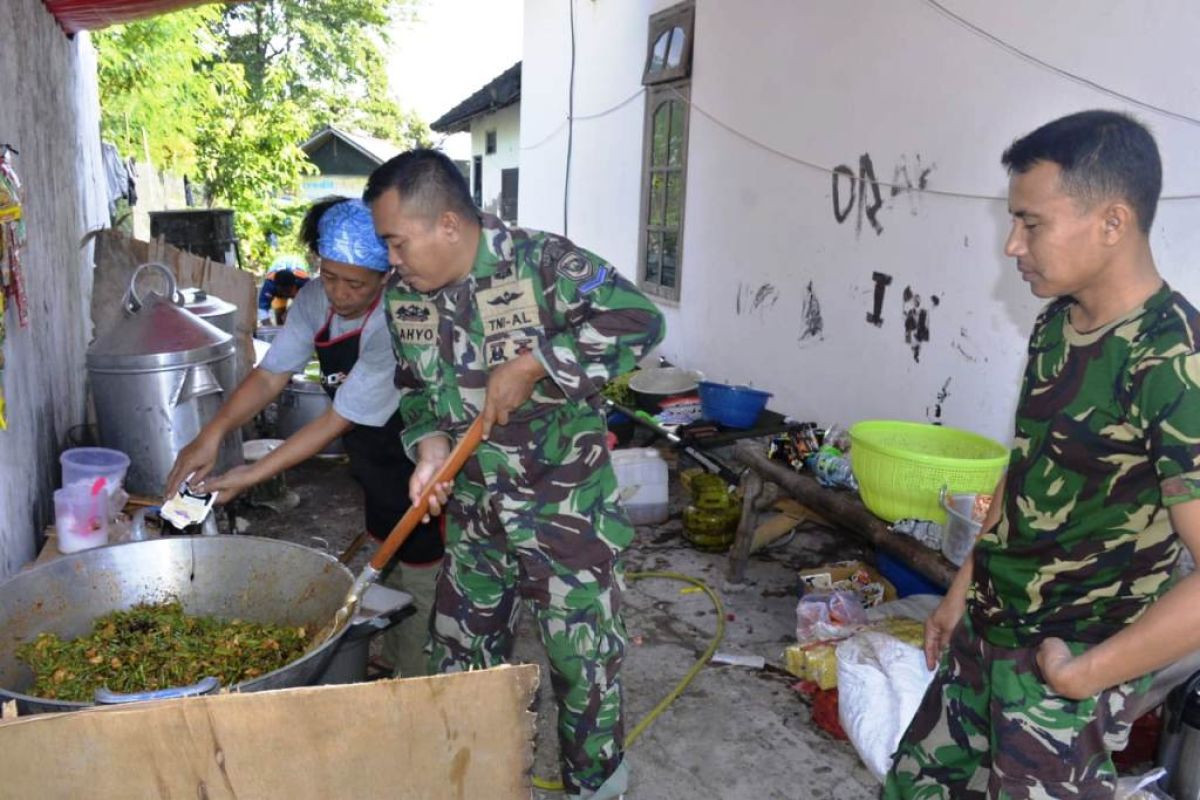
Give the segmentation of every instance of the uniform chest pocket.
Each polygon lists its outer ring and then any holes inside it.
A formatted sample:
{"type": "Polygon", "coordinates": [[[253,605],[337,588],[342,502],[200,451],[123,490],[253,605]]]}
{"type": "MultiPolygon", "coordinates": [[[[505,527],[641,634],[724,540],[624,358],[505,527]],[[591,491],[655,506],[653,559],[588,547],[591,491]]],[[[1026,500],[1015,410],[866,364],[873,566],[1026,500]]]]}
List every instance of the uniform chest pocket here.
{"type": "Polygon", "coordinates": [[[485,365],[489,368],[536,349],[545,336],[533,280],[527,278],[478,291],[475,297],[483,332],[485,365]]]}
{"type": "Polygon", "coordinates": [[[397,343],[402,348],[412,346],[429,346],[437,344],[438,334],[438,312],[434,303],[420,300],[393,299],[389,301],[388,312],[392,319],[397,343]]]}

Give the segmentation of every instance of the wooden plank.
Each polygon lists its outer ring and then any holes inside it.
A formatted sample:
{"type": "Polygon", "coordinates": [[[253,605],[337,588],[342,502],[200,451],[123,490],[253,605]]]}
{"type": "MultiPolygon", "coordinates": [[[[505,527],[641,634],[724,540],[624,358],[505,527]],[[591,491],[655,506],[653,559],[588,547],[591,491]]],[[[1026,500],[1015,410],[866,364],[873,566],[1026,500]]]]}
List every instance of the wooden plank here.
{"type": "Polygon", "coordinates": [[[940,554],[909,537],[892,533],[888,524],[870,512],[855,493],[824,488],[814,478],[794,471],[767,458],[759,448],[748,442],[743,442],[734,447],[734,459],[764,478],[776,483],[795,499],[816,511],[841,527],[864,538],[875,547],[892,555],[941,587],[948,587],[958,569],[940,554]]]}
{"type": "Polygon", "coordinates": [[[4,775],[4,797],[51,799],[205,798],[211,800],[365,798],[398,797],[432,799],[493,798],[503,800],[529,797],[535,715],[528,711],[538,683],[538,667],[523,665],[432,677],[171,700],[20,718],[0,722],[0,775],[4,775]]]}

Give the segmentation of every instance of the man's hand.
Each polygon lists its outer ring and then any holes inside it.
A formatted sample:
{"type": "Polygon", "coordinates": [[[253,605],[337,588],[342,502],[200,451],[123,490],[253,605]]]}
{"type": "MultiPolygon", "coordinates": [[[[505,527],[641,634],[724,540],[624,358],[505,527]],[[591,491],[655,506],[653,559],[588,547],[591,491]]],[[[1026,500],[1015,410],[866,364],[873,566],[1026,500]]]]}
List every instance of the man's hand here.
{"type": "Polygon", "coordinates": [[[201,482],[214,466],[219,455],[221,437],[202,433],[182,450],[181,450],[167,478],[162,495],[167,499],[173,496],[184,481],[190,479],[193,484],[201,482]]]}
{"type": "Polygon", "coordinates": [[[483,438],[488,440],[493,424],[502,426],[508,423],[510,413],[528,400],[538,380],[546,376],[546,371],[531,353],[526,353],[491,370],[487,385],[485,404],[482,414],[483,422],[483,438]]]}
{"type": "Polygon", "coordinates": [[[1045,684],[1057,694],[1076,700],[1082,700],[1096,693],[1087,686],[1083,656],[1075,657],[1062,639],[1051,637],[1042,641],[1037,650],[1036,661],[1045,684]]]}
{"type": "Polygon", "coordinates": [[[217,476],[198,482],[193,481],[193,488],[197,491],[203,493],[219,492],[216,499],[216,504],[223,505],[233,500],[244,491],[260,482],[253,467],[249,465],[243,465],[232,469],[222,475],[217,476]]]}
{"type": "MultiPolygon", "coordinates": [[[[435,435],[422,440],[417,444],[418,458],[410,484],[410,500],[413,505],[418,504],[422,494],[432,481],[437,472],[448,458],[450,451],[449,439],[443,435],[435,435]]],[[[449,499],[452,482],[444,482],[435,486],[430,494],[428,512],[423,518],[423,522],[428,522],[432,516],[439,516],[449,499]]]]}
{"type": "Polygon", "coordinates": [[[927,667],[931,670],[936,669],[942,653],[948,645],[952,634],[965,612],[965,598],[952,591],[947,594],[934,611],[925,621],[924,632],[924,650],[927,667]]]}

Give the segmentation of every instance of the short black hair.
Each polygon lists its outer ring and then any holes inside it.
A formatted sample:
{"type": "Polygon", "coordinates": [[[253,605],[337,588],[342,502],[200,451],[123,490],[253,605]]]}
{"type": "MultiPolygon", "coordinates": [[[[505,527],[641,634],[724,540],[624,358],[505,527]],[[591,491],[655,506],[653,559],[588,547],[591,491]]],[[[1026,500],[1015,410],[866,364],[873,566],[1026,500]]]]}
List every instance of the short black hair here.
{"type": "Polygon", "coordinates": [[[1092,110],[1072,114],[1050,122],[1016,141],[1003,153],[1001,161],[1011,174],[1023,174],[1040,162],[1053,162],[1061,167],[1061,184],[1064,192],[1088,207],[1104,199],[1118,197],[1128,202],[1136,212],[1139,229],[1148,234],[1154,218],[1162,184],[1162,166],[1157,146],[1150,130],[1129,115],[1108,110],[1092,110]]]}
{"type": "Polygon", "coordinates": [[[301,223],[298,236],[300,242],[311,254],[318,255],[319,231],[319,223],[324,214],[332,207],[350,199],[342,196],[328,196],[317,201],[307,210],[301,223]]]}
{"type": "Polygon", "coordinates": [[[479,211],[472,199],[466,180],[459,169],[449,157],[437,150],[420,148],[411,150],[394,157],[375,169],[369,176],[362,200],[369,205],[389,189],[395,189],[403,200],[414,203],[432,219],[445,211],[453,212],[466,219],[479,220],[479,211]]]}
{"type": "Polygon", "coordinates": [[[298,282],[298,278],[292,270],[283,268],[273,271],[273,275],[272,280],[277,287],[284,288],[295,286],[298,282]]]}

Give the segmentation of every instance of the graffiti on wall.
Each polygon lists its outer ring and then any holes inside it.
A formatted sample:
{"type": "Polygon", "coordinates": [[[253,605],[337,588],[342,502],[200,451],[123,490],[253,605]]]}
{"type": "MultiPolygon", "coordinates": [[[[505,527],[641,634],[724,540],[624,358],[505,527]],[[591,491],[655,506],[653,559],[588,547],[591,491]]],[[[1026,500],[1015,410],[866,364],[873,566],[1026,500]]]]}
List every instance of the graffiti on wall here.
{"type": "Polygon", "coordinates": [[[802,330],[800,336],[800,341],[823,339],[824,322],[821,311],[820,303],[814,291],[813,282],[809,281],[806,288],[802,311],[802,330]]]}
{"type": "Polygon", "coordinates": [[[735,300],[735,310],[738,315],[749,314],[761,315],[775,306],[780,298],[779,290],[772,283],[765,283],[755,286],[738,282],[735,300]]]}
{"type": "Polygon", "coordinates": [[[842,225],[854,214],[856,236],[861,235],[864,219],[878,236],[885,230],[880,219],[880,211],[893,207],[885,204],[883,188],[891,199],[903,195],[908,198],[910,214],[918,213],[919,192],[927,188],[930,174],[937,166],[933,163],[925,164],[918,153],[911,159],[902,155],[894,168],[890,187],[881,185],[876,176],[875,168],[869,153],[860,155],[857,172],[847,164],[837,165],[832,172],[832,200],[834,219],[842,225]]]}
{"type": "Polygon", "coordinates": [[[940,300],[937,295],[930,295],[929,300],[930,305],[923,307],[921,297],[906,286],[903,293],[903,306],[905,342],[912,349],[914,360],[919,363],[921,347],[929,340],[929,315],[931,308],[939,306],[940,300]]]}

